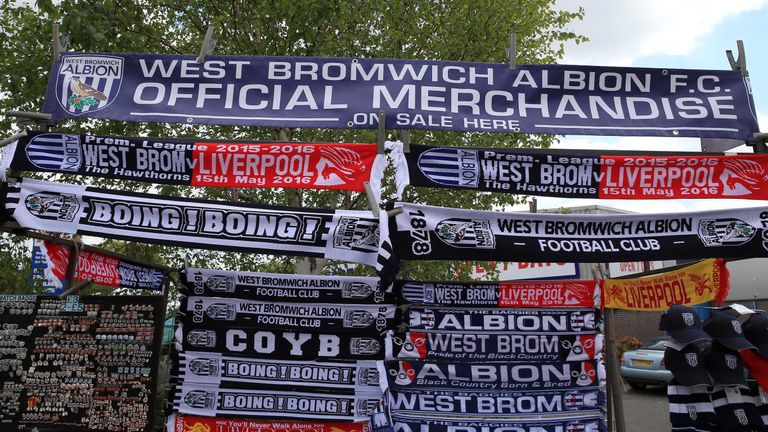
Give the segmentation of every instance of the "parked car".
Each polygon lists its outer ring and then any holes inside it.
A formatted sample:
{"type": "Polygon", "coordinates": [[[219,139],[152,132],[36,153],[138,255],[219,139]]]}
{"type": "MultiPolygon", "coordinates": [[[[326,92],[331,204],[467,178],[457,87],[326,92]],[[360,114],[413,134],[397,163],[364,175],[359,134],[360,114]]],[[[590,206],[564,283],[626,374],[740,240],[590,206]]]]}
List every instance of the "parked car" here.
{"type": "Polygon", "coordinates": [[[668,336],[655,337],[650,341],[636,350],[626,352],[621,356],[620,363],[620,374],[628,383],[633,389],[642,389],[649,385],[667,384],[672,378],[671,372],[667,370],[664,364],[664,352],[666,348],[665,342],[672,339],[668,336]]]}

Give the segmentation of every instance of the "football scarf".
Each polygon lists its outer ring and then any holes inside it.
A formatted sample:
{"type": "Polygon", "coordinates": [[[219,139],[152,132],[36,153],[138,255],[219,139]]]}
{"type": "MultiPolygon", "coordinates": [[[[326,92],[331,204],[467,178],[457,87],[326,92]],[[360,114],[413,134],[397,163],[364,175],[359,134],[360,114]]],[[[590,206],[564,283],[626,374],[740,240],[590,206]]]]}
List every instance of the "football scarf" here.
{"type": "Polygon", "coordinates": [[[573,414],[592,413],[604,406],[604,397],[599,390],[562,390],[527,392],[501,391],[485,391],[481,392],[463,391],[412,390],[390,388],[384,397],[388,400],[390,412],[394,414],[416,414],[430,416],[475,416],[493,418],[521,415],[573,414]]]}
{"type": "Polygon", "coordinates": [[[269,390],[252,390],[223,388],[202,384],[184,384],[176,388],[173,404],[175,410],[180,413],[211,417],[220,416],[235,416],[265,418],[281,418],[309,420],[365,420],[381,400],[374,394],[348,395],[325,393],[310,393],[269,390]]]}
{"type": "Polygon", "coordinates": [[[642,278],[618,279],[605,279],[602,284],[603,302],[604,307],[617,309],[647,311],[665,311],[673,304],[678,304],[690,306],[713,301],[719,305],[727,296],[729,288],[729,274],[724,259],[709,259],[680,269],[642,278]]]}
{"type": "Polygon", "coordinates": [[[229,298],[190,296],[182,300],[180,308],[187,313],[192,323],[211,326],[235,323],[240,326],[279,330],[284,329],[307,330],[325,332],[345,332],[380,333],[395,325],[396,312],[398,311],[394,305],[357,305],[335,304],[301,304],[255,301],[229,298]]]}
{"type": "Polygon", "coordinates": [[[437,147],[411,144],[406,157],[410,184],[419,187],[452,188],[567,198],[638,199],[732,198],[768,200],[768,188],[763,184],[768,175],[768,155],[753,154],[735,155],[699,155],[669,154],[621,155],[582,150],[578,154],[535,149],[437,147]]]}
{"type": "Polygon", "coordinates": [[[407,312],[406,324],[410,331],[419,330],[462,331],[471,332],[475,331],[522,332],[529,334],[550,334],[554,332],[595,332],[597,324],[597,313],[595,309],[579,308],[533,309],[512,308],[508,309],[459,308],[434,308],[412,307],[407,312]]]}
{"type": "Polygon", "coordinates": [[[712,431],[716,422],[714,408],[708,392],[706,385],[688,386],[681,385],[674,379],[668,384],[667,391],[669,403],[670,422],[673,431],[693,430],[700,431],[712,431]]]}
{"type": "Polygon", "coordinates": [[[404,211],[395,217],[396,232],[392,233],[400,259],[413,260],[456,260],[562,262],[610,262],[621,256],[624,261],[635,261],[692,258],[740,258],[768,256],[768,241],[763,240],[764,226],[768,226],[768,207],[760,207],[672,214],[572,215],[494,212],[446,208],[396,202],[395,207],[401,206],[404,211]]]}
{"type": "Polygon", "coordinates": [[[765,427],[762,418],[749,389],[738,386],[729,387],[715,385],[712,391],[712,404],[714,408],[716,421],[720,431],[726,431],[749,432],[765,432],[765,427]]]}
{"type": "Polygon", "coordinates": [[[334,189],[364,191],[363,183],[370,180],[377,155],[377,144],[269,142],[207,142],[191,139],[146,138],[82,135],[47,132],[32,132],[3,149],[3,163],[0,168],[2,178],[8,168],[12,170],[86,175],[116,179],[178,185],[237,188],[275,188],[334,189]]]}
{"type": "Polygon", "coordinates": [[[288,331],[216,326],[218,327],[197,326],[183,321],[176,332],[176,344],[179,351],[196,351],[220,353],[227,355],[275,359],[298,360],[333,359],[362,360],[375,360],[384,358],[385,350],[383,338],[376,335],[357,336],[346,334],[330,334],[302,331],[288,331]]]}
{"type": "Polygon", "coordinates": [[[279,299],[286,302],[309,303],[345,303],[364,304],[393,303],[393,297],[380,288],[380,278],[359,276],[327,276],[242,272],[193,268],[189,268],[181,270],[181,279],[188,293],[201,296],[234,297],[243,299],[268,301],[279,299]]]}
{"type": "MultiPolygon", "coordinates": [[[[162,290],[165,280],[165,272],[160,268],[133,262],[102,253],[95,250],[83,249],[77,253],[77,262],[73,276],[73,281],[89,280],[99,285],[120,288],[162,290]]],[[[33,253],[33,270],[37,262],[44,270],[43,275],[33,271],[32,279],[44,278],[44,284],[55,284],[55,288],[60,289],[63,293],[63,287],[68,283],[66,279],[68,267],[71,257],[71,248],[67,245],[34,238],[34,246],[40,254],[33,253]]]]}
{"type": "Polygon", "coordinates": [[[423,417],[402,415],[392,415],[393,432],[485,432],[489,431],[526,432],[606,432],[606,425],[600,416],[590,415],[590,416],[551,420],[546,419],[522,420],[496,420],[464,418],[428,419],[423,417]]]}
{"type": "Polygon", "coordinates": [[[384,392],[388,388],[419,390],[427,389],[432,390],[521,391],[560,389],[579,389],[598,388],[600,380],[605,378],[604,370],[598,361],[592,360],[581,362],[555,363],[545,363],[535,362],[524,364],[515,364],[504,362],[492,362],[478,363],[460,362],[450,363],[415,360],[378,362],[380,376],[387,377],[382,382],[384,392]]]}
{"type": "Polygon", "coordinates": [[[395,284],[395,292],[407,302],[428,304],[436,306],[511,307],[595,307],[594,299],[597,282],[593,280],[563,281],[555,281],[487,282],[422,282],[397,280],[395,284]]]}
{"type": "Polygon", "coordinates": [[[379,377],[376,362],[372,361],[347,362],[315,361],[290,361],[259,358],[224,356],[218,353],[188,352],[178,353],[178,359],[173,374],[185,383],[202,383],[225,387],[235,387],[239,384],[246,385],[250,388],[262,388],[276,386],[329,388],[335,391],[357,390],[375,393],[379,388],[379,377]]]}
{"type": "Polygon", "coordinates": [[[755,383],[750,385],[750,393],[761,417],[761,419],[764,425],[768,426],[768,393],[755,383]]]}
{"type": "Polygon", "coordinates": [[[100,237],[184,247],[241,252],[320,257],[349,261],[383,268],[385,263],[378,265],[376,261],[381,242],[389,242],[386,226],[383,233],[379,233],[379,221],[371,216],[370,212],[258,206],[249,204],[187,199],[54,183],[25,179],[12,184],[3,184],[2,192],[6,215],[25,228],[59,233],[91,235],[100,237]]]}
{"type": "Polygon", "coordinates": [[[555,332],[548,334],[473,332],[469,333],[455,332],[429,332],[388,333],[386,340],[386,356],[387,360],[402,359],[423,359],[427,360],[462,361],[549,362],[583,361],[597,358],[602,349],[603,336],[599,334],[559,334],[555,332]]]}
{"type": "Polygon", "coordinates": [[[245,419],[200,417],[175,413],[168,417],[166,432],[173,432],[369,432],[369,425],[367,421],[355,422],[306,422],[292,421],[288,422],[268,421],[260,421],[245,419]]]}

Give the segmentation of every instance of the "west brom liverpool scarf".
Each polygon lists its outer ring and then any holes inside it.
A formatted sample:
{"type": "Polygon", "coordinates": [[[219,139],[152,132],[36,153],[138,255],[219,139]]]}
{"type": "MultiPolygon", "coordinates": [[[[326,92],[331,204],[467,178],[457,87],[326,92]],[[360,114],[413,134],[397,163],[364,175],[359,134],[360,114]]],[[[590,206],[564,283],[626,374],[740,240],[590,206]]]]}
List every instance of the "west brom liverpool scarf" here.
{"type": "Polygon", "coordinates": [[[509,307],[595,307],[594,299],[597,282],[593,280],[553,281],[513,281],[491,282],[426,282],[397,280],[395,284],[395,292],[408,302],[440,306],[509,307]]]}
{"type": "Polygon", "coordinates": [[[395,203],[396,207],[401,206],[404,211],[396,216],[396,232],[392,236],[396,241],[398,255],[402,259],[432,260],[436,259],[493,260],[559,262],[608,262],[616,259],[617,253],[624,260],[673,259],[719,257],[768,257],[768,242],[763,239],[767,235],[764,226],[768,226],[768,207],[762,207],[670,214],[592,215],[574,215],[515,213],[466,210],[402,203],[395,203]]]}
{"type": "Polygon", "coordinates": [[[603,154],[596,151],[582,151],[578,154],[535,149],[479,148],[455,147],[433,147],[411,144],[409,153],[405,154],[410,184],[414,186],[468,189],[519,194],[573,198],[637,199],[731,198],[768,200],[768,187],[765,182],[768,177],[768,155],[749,154],[741,155],[701,155],[667,154],[625,155],[603,154]]]}
{"type": "Polygon", "coordinates": [[[377,144],[271,142],[202,142],[192,139],[140,138],[33,132],[3,149],[4,156],[0,168],[0,178],[7,169],[74,174],[165,184],[218,187],[253,188],[279,187],[284,188],[364,190],[363,183],[370,180],[377,155],[377,144]]]}
{"type": "Polygon", "coordinates": [[[258,206],[247,204],[185,199],[146,194],[134,193],[24,179],[12,184],[3,184],[3,199],[7,216],[25,228],[61,233],[90,235],[132,241],[196,248],[256,253],[321,257],[371,265],[383,270],[385,262],[377,263],[377,251],[390,249],[386,226],[383,233],[379,233],[379,221],[371,216],[370,212],[258,206]]]}

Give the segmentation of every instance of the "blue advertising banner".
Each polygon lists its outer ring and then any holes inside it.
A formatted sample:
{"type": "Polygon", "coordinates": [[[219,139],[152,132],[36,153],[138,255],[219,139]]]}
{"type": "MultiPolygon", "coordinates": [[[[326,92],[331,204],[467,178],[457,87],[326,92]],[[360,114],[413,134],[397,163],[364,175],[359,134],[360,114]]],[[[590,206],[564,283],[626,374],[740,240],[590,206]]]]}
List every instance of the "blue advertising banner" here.
{"type": "Polygon", "coordinates": [[[415,60],[284,57],[208,56],[200,65],[192,55],[64,53],[59,62],[52,64],[43,111],[51,113],[55,121],[78,117],[147,122],[242,125],[249,126],[336,128],[376,128],[380,109],[385,111],[388,129],[412,129],[554,134],[681,136],[744,139],[759,131],[749,84],[737,71],[629,68],[559,65],[521,65],[514,71],[504,64],[415,60]]]}

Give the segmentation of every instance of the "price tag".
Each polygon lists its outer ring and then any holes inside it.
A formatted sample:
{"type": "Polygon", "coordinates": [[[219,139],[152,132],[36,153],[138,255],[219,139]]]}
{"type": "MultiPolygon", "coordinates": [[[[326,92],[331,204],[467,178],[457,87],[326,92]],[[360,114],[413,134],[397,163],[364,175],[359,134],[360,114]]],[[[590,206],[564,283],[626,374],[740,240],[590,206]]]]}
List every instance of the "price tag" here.
{"type": "Polygon", "coordinates": [[[731,404],[739,404],[744,402],[740,389],[737,387],[724,387],[724,389],[728,403],[731,404]]]}

